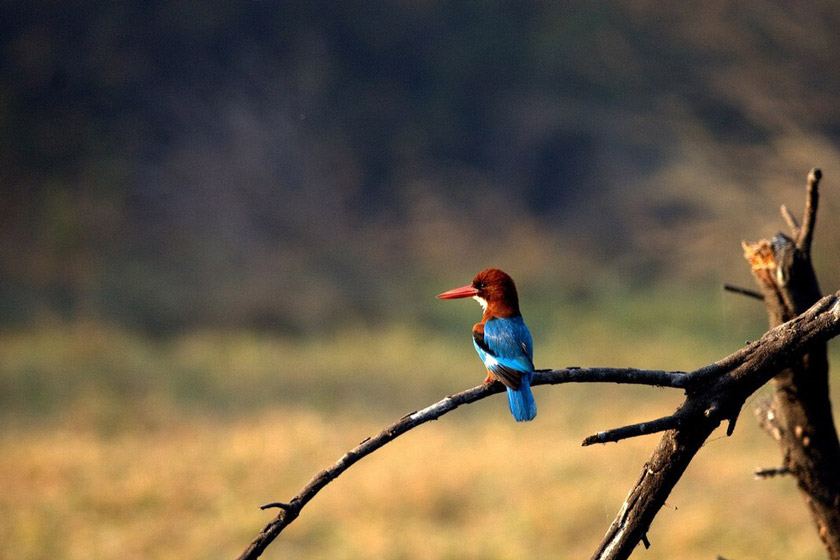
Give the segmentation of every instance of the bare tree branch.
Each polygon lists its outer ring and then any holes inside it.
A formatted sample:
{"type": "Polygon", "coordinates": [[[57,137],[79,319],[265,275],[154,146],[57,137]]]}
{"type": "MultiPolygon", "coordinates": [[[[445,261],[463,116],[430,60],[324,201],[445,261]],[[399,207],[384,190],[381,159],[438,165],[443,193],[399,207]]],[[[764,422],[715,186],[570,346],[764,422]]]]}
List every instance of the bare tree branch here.
{"type": "Polygon", "coordinates": [[[724,284],[723,289],[730,292],[735,293],[763,301],[764,297],[760,292],[750,289],[742,287],[729,284],[724,284]]]}
{"type": "MultiPolygon", "coordinates": [[[[687,399],[672,417],[685,420],[685,426],[678,422],[667,431],[633,491],[610,532],[610,542],[601,549],[613,555],[595,555],[599,558],[624,558],[642,540],[654,516],[698,449],[719,423],[737,413],[746,398],[810,344],[836,336],[840,331],[840,294],[822,299],[806,314],[765,334],[762,338],[724,359],[691,373],[615,368],[570,368],[558,370],[540,370],[535,373],[533,385],[559,384],[573,382],[609,382],[680,388],[686,391],[687,399]],[[623,550],[624,556],[614,555],[623,550]]],[[[276,502],[265,507],[279,507],[279,513],[257,536],[240,556],[241,560],[256,558],[297,517],[304,506],[328,484],[361,459],[417,426],[436,419],[460,406],[472,403],[504,391],[502,384],[492,383],[478,386],[445,398],[423,409],[407,415],[349,451],[331,466],[315,475],[305,487],[288,502],[276,502]]],[[[670,422],[666,417],[649,423],[655,426],[670,422]]]]}
{"type": "Polygon", "coordinates": [[[569,367],[561,370],[536,370],[532,385],[557,384],[576,382],[593,382],[648,385],[658,387],[685,388],[688,381],[688,374],[679,371],[645,370],[630,368],[610,368],[606,367],[594,368],[569,367]]]}
{"type": "Polygon", "coordinates": [[[790,229],[792,237],[797,238],[800,233],[800,227],[798,221],[785,204],[782,204],[780,208],[780,212],[783,218],[788,225],[790,229]]]}
{"type": "Polygon", "coordinates": [[[755,469],[754,475],[756,479],[772,478],[772,477],[791,474],[791,472],[789,468],[785,466],[773,468],[755,469]]]}
{"type": "MultiPolygon", "coordinates": [[[[279,507],[279,514],[257,536],[240,556],[240,560],[257,558],[268,545],[291,523],[296,519],[304,506],[328,484],[361,459],[415,427],[436,419],[460,406],[478,401],[504,391],[505,387],[500,383],[483,384],[447,397],[421,410],[410,413],[372,437],[366,439],[345,454],[331,466],[317,473],[303,489],[288,502],[275,502],[264,505],[262,509],[279,507]]],[[[624,384],[637,384],[662,387],[685,388],[687,374],[683,372],[670,372],[658,370],[643,370],[631,368],[582,368],[573,367],[559,370],[539,370],[535,372],[532,386],[578,382],[608,382],[624,384]]]]}
{"type": "Polygon", "coordinates": [[[822,175],[820,168],[813,168],[809,174],[807,182],[807,190],[806,203],[802,225],[796,240],[796,244],[799,249],[805,253],[810,254],[811,247],[815,225],[819,199],[819,192],[818,188],[822,175]]]}
{"type": "Polygon", "coordinates": [[[686,400],[672,416],[682,418],[677,428],[665,431],[651,457],[644,465],[640,476],[595,553],[592,559],[611,560],[628,558],[648,530],[655,516],[697,452],[711,434],[723,420],[732,420],[750,395],[784,368],[797,361],[802,352],[840,334],[840,292],[822,299],[800,316],[769,331],[759,340],[748,345],[732,355],[714,364],[688,374],[686,400]]]}
{"type": "Polygon", "coordinates": [[[675,414],[646,422],[639,423],[597,433],[587,437],[582,441],[582,446],[587,446],[598,443],[616,442],[625,439],[664,431],[670,429],[674,429],[678,427],[680,422],[680,415],[675,414]]]}
{"type": "MultiPolygon", "coordinates": [[[[776,400],[762,405],[757,413],[762,425],[783,447],[784,463],[780,468],[756,470],[757,478],[792,473],[797,479],[831,558],[840,558],[840,485],[837,470],[840,454],[828,399],[826,342],[840,333],[840,292],[820,299],[818,284],[809,260],[818,203],[819,168],[809,173],[806,206],[801,227],[784,205],[781,211],[796,240],[780,233],[770,241],[742,245],[762,293],[726,285],[728,290],[764,300],[774,328],[728,357],[689,373],[611,368],[541,370],[535,373],[533,385],[579,382],[632,383],[685,389],[686,398],[673,414],[650,421],[601,432],[584,439],[584,446],[665,431],[592,558],[600,560],[626,560],[640,542],[649,547],[647,531],[671,491],[706,440],[723,421],[728,421],[727,435],[731,435],[745,399],[772,378],[776,386],[776,400]]],[[[277,502],[263,506],[280,508],[278,516],[265,527],[239,558],[257,558],[318,492],[356,462],[406,432],[459,407],[503,391],[503,385],[494,382],[449,396],[430,406],[406,416],[346,453],[335,464],[320,472],[289,502],[277,502]]]]}

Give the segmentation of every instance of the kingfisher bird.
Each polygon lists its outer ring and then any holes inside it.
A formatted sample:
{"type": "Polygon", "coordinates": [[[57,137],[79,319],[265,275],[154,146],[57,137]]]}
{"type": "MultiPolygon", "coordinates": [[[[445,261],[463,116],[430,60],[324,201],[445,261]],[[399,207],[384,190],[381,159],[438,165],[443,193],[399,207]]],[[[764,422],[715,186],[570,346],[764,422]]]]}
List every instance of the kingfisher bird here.
{"type": "Polygon", "coordinates": [[[536,404],[530,387],[534,373],[532,338],[520,312],[517,291],[513,279],[501,269],[489,268],[477,274],[471,284],[439,294],[438,299],[475,298],[483,308],[482,321],[474,325],[472,330],[474,346],[488,373],[485,383],[492,383],[495,379],[506,386],[510,409],[516,421],[530,421],[536,417],[536,404]]]}

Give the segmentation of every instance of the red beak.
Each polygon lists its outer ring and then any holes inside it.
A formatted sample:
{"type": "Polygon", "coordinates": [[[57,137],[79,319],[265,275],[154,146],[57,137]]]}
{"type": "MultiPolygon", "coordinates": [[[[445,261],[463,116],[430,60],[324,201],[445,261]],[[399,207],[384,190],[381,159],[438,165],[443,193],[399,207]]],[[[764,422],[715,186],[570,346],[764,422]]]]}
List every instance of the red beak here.
{"type": "Polygon", "coordinates": [[[452,299],[472,297],[478,295],[478,290],[471,285],[468,285],[461,287],[446,291],[447,292],[442,293],[437,296],[438,299],[452,299]]]}

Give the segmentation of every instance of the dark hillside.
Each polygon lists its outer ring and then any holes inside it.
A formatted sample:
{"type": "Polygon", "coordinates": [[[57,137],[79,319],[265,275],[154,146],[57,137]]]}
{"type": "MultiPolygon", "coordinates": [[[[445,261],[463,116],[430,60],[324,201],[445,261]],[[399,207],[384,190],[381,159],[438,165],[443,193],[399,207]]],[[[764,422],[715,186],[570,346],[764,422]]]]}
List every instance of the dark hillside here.
{"type": "MultiPolygon", "coordinates": [[[[829,1],[798,8],[775,2],[579,2],[523,6],[518,2],[369,3],[74,2],[5,4],[0,9],[0,122],[3,126],[0,155],[0,320],[9,325],[58,317],[93,317],[163,331],[190,325],[227,325],[302,331],[365,317],[385,320],[429,294],[489,264],[504,266],[535,287],[560,283],[570,289],[591,286],[590,274],[632,284],[726,280],[740,257],[736,241],[744,233],[777,228],[766,218],[779,203],[799,204],[805,175],[816,164],[826,173],[823,216],[836,215],[840,125],[840,5],[829,1]]],[[[840,247],[835,220],[823,219],[820,250],[835,255],[840,247]]]]}

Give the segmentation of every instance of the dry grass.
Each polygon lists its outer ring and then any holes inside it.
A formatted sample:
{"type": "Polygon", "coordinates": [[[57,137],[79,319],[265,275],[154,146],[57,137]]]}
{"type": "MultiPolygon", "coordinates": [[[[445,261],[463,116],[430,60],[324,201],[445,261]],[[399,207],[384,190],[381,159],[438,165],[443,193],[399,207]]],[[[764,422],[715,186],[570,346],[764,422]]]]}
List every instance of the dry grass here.
{"type": "MultiPolygon", "coordinates": [[[[88,429],[53,427],[5,432],[0,463],[3,558],[233,558],[269,517],[255,507],[263,502],[290,497],[320,468],[328,464],[378,426],[355,418],[318,415],[306,410],[273,411],[231,423],[208,419],[179,422],[162,431],[128,431],[108,438],[88,429]]],[[[566,399],[543,396],[540,420],[526,427],[509,423],[500,398],[466,420],[446,420],[418,429],[355,467],[323,492],[269,550],[267,557],[348,558],[455,558],[588,557],[611,520],[655,439],[649,438],[617,445],[580,449],[579,438],[601,422],[591,418],[581,422],[551,407],[566,399]]],[[[654,546],[644,558],[707,558],[718,552],[735,558],[820,558],[820,547],[790,481],[752,481],[749,470],[757,464],[775,464],[775,452],[750,425],[731,440],[715,439],[699,457],[649,534],[654,546]]]]}
{"type": "MultiPolygon", "coordinates": [[[[0,558],[30,559],[165,558],[234,558],[271,516],[257,505],[293,496],[315,472],[398,415],[481,379],[469,347],[427,336],[419,351],[406,343],[417,335],[404,329],[348,333],[318,354],[319,341],[291,341],[244,335],[196,334],[160,344],[91,327],[2,336],[2,381],[6,392],[0,454],[0,558]],[[28,400],[47,391],[46,404],[13,402],[29,386],[28,400]],[[433,364],[426,377],[418,374],[420,353],[433,364]],[[448,371],[475,373],[475,379],[452,379],[448,371]],[[257,404],[244,413],[241,406],[249,400],[257,404]],[[389,401],[387,391],[405,389],[389,401]]],[[[580,440],[593,431],[666,413],[681,399],[678,393],[648,388],[566,386],[536,389],[540,412],[536,422],[520,426],[511,421],[502,397],[487,400],[411,432],[354,467],[322,492],[266,553],[266,558],[393,559],[492,558],[586,558],[594,550],[657,439],[653,437],[581,449],[580,440]]],[[[752,468],[777,464],[777,450],[756,427],[747,410],[732,439],[718,434],[702,451],[649,532],[653,549],[637,553],[640,558],[708,559],[717,555],[742,559],[822,558],[821,547],[791,480],[753,481],[752,468]]],[[[629,338],[622,347],[637,349],[638,366],[663,354],[664,347],[688,348],[690,343],[671,332],[646,344],[629,338]]],[[[573,352],[566,346],[544,351],[546,361],[557,359],[553,352],[573,352]]],[[[596,356],[598,351],[579,345],[579,356],[596,356]]],[[[593,334],[583,321],[580,337],[593,334]]]]}

